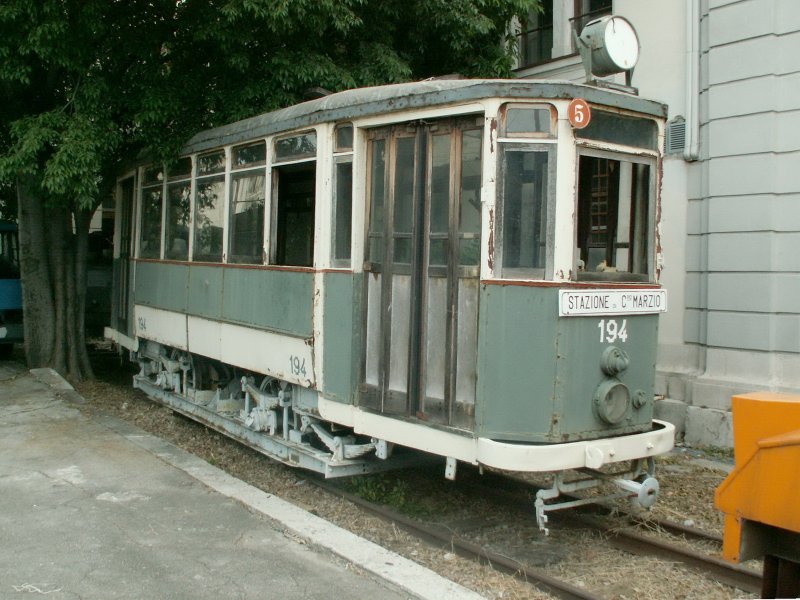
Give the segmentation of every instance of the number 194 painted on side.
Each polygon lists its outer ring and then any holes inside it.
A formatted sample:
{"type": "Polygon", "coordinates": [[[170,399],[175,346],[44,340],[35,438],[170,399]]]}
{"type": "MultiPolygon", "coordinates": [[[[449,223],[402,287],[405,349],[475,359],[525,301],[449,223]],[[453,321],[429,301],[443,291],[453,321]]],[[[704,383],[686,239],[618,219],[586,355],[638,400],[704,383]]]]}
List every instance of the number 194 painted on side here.
{"type": "Polygon", "coordinates": [[[624,343],[628,340],[627,325],[627,320],[623,319],[620,325],[616,319],[603,320],[598,323],[598,327],[600,331],[600,343],[613,343],[618,340],[624,343]]]}

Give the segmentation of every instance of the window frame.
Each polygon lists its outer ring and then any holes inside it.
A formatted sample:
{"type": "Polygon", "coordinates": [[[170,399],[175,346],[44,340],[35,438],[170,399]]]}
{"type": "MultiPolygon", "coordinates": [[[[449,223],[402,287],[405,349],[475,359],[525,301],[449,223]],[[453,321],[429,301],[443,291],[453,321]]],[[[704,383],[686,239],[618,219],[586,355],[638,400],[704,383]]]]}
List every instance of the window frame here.
{"type": "Polygon", "coordinates": [[[193,185],[192,192],[192,206],[191,221],[192,221],[190,262],[223,263],[226,257],[225,237],[226,233],[228,184],[229,180],[228,157],[228,151],[224,148],[215,148],[195,155],[195,171],[192,181],[193,185]],[[221,245],[219,258],[210,254],[198,254],[197,250],[198,218],[199,208],[197,199],[200,185],[209,182],[221,182],[222,184],[221,205],[222,220],[221,245]],[[203,173],[200,172],[201,164],[205,157],[222,154],[223,159],[222,168],[218,167],[203,173]]]}
{"type": "Polygon", "coordinates": [[[659,156],[654,152],[643,150],[637,151],[629,147],[609,148],[599,148],[594,145],[577,143],[576,146],[574,174],[575,178],[573,238],[572,237],[574,279],[579,282],[600,283],[622,283],[635,284],[656,283],[656,222],[659,156]],[[578,267],[580,258],[578,240],[580,189],[580,160],[581,156],[647,165],[650,172],[650,181],[648,182],[646,256],[647,273],[641,274],[619,271],[611,272],[579,271],[578,267]]]}
{"type": "Polygon", "coordinates": [[[227,199],[228,207],[226,218],[227,238],[226,251],[227,263],[231,264],[252,265],[262,265],[266,262],[265,242],[267,233],[266,229],[267,207],[269,200],[269,180],[268,157],[269,143],[264,139],[257,139],[232,146],[229,150],[230,165],[227,171],[228,183],[227,199]],[[235,186],[233,182],[259,173],[265,178],[262,191],[264,204],[262,217],[260,225],[261,233],[261,251],[258,257],[235,254],[233,250],[236,233],[232,225],[236,203],[233,197],[235,186]],[[264,159],[240,165],[235,165],[235,154],[237,150],[261,144],[264,148],[264,159]]]}
{"type": "Polygon", "coordinates": [[[498,140],[500,146],[497,155],[497,184],[496,209],[497,215],[495,219],[496,237],[494,248],[494,260],[497,277],[504,279],[527,280],[551,280],[554,268],[554,241],[556,209],[557,149],[556,140],[534,139],[529,140],[502,138],[498,140]],[[535,152],[547,154],[547,196],[545,206],[545,267],[505,267],[504,262],[505,241],[504,222],[506,210],[505,203],[506,178],[505,173],[506,155],[508,151],[519,152],[535,152]]]}
{"type": "Polygon", "coordinates": [[[301,269],[314,268],[315,260],[315,245],[319,242],[316,238],[316,211],[318,202],[317,195],[319,191],[317,184],[317,177],[319,173],[320,134],[316,127],[284,134],[271,138],[267,158],[270,162],[268,170],[268,189],[270,194],[269,205],[269,243],[268,264],[275,266],[301,269]],[[314,163],[314,192],[313,205],[311,210],[312,220],[312,248],[311,265],[291,265],[284,262],[278,262],[278,237],[280,201],[279,190],[280,176],[276,176],[284,167],[314,163]],[[302,153],[288,157],[282,158],[278,156],[277,147],[281,141],[313,133],[315,148],[314,153],[302,153]]]}

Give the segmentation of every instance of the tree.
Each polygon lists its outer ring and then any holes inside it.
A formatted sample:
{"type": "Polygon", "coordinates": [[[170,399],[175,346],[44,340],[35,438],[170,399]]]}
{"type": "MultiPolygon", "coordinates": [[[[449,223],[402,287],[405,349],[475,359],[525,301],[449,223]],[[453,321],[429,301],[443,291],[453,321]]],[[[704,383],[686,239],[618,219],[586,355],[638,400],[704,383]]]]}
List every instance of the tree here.
{"type": "Polygon", "coordinates": [[[113,189],[115,171],[144,151],[158,160],[172,160],[184,142],[196,131],[301,101],[307,90],[316,86],[333,90],[407,80],[457,72],[470,76],[507,76],[512,64],[513,40],[506,32],[512,18],[526,13],[537,0],[7,0],[0,5],[0,86],[6,105],[0,117],[0,182],[15,189],[21,245],[26,357],[30,366],[51,366],[75,379],[91,375],[83,331],[88,223],[92,212],[113,189]]]}

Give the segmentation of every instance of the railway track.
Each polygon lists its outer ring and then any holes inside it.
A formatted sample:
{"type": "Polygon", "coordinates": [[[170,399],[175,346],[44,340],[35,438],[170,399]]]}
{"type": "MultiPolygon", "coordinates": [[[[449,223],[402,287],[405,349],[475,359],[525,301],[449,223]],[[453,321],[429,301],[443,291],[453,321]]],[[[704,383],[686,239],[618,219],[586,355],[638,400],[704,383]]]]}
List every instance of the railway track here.
{"type": "MultiPolygon", "coordinates": [[[[717,557],[659,539],[636,529],[657,527],[674,535],[709,542],[721,543],[720,537],[699,529],[661,519],[642,520],[630,514],[628,527],[610,526],[594,515],[571,512],[557,516],[558,521],[593,530],[611,547],[629,554],[655,557],[674,563],[679,563],[725,585],[750,593],[758,593],[761,589],[761,574],[755,570],[729,563],[717,557]]],[[[389,507],[371,502],[336,485],[316,478],[309,478],[310,483],[328,492],[355,504],[364,510],[389,522],[415,536],[435,545],[451,548],[453,552],[470,559],[489,564],[558,598],[596,600],[603,596],[552,576],[543,569],[529,565],[469,539],[469,527],[459,532],[452,527],[411,518],[389,507]]],[[[490,494],[502,504],[519,505],[513,494],[504,494],[502,488],[490,488],[490,494]]],[[[482,495],[488,491],[483,485],[477,485],[482,495]]]]}

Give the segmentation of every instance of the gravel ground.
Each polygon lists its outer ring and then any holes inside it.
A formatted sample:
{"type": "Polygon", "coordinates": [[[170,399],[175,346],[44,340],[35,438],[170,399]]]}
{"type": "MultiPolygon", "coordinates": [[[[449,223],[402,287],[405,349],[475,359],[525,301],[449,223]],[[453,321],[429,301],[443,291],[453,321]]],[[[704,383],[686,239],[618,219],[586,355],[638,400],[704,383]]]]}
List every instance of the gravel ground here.
{"type": "MultiPolygon", "coordinates": [[[[536,529],[532,504],[508,511],[443,478],[443,465],[441,470],[420,469],[363,477],[344,482],[347,488],[371,500],[380,499],[396,509],[416,517],[459,529],[465,523],[484,518],[483,526],[469,530],[469,537],[509,556],[541,568],[553,575],[612,599],[705,598],[720,599],[753,597],[716,583],[681,566],[655,558],[633,556],[610,548],[595,532],[561,523],[557,516],[552,516],[553,532],[545,539],[536,529]]],[[[307,482],[308,474],[273,461],[148,400],[143,393],[130,387],[133,369],[109,354],[96,357],[99,380],[75,385],[87,402],[82,411],[100,410],[120,418],[188,450],[246,482],[292,502],[362,536],[406,556],[490,598],[514,599],[550,597],[513,577],[455,555],[449,548],[435,548],[364,512],[348,502],[325,494],[307,482]]],[[[698,451],[685,451],[657,459],[657,475],[661,484],[661,495],[651,514],[721,533],[723,516],[713,507],[713,492],[725,476],[725,472],[697,459],[698,451]]],[[[460,480],[477,476],[467,469],[459,469],[460,480]]],[[[704,550],[719,554],[719,549],[711,547],[704,550]]]]}

